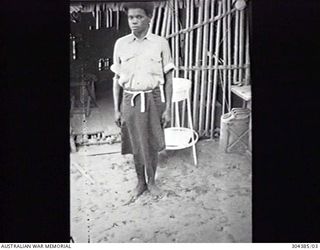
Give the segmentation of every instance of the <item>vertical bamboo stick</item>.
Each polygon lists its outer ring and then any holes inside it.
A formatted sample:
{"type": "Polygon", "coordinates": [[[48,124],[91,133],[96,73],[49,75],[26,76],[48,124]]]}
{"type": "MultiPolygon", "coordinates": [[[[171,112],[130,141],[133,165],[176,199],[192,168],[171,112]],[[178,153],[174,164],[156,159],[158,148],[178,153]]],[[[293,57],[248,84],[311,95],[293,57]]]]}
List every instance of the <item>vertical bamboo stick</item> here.
{"type": "Polygon", "coordinates": [[[156,18],[157,8],[155,7],[154,6],[153,13],[150,23],[149,29],[151,33],[153,33],[155,20],[156,18]]]}
{"type": "Polygon", "coordinates": [[[167,22],[168,14],[169,6],[168,8],[168,4],[169,3],[165,2],[164,11],[164,17],[162,22],[161,33],[160,35],[163,37],[165,36],[167,22]]]}
{"type": "MultiPolygon", "coordinates": [[[[185,35],[185,43],[184,62],[184,66],[187,67],[188,67],[188,63],[189,59],[188,60],[189,54],[188,52],[189,48],[189,37],[190,35],[188,31],[185,35]]],[[[186,0],[186,28],[189,28],[190,26],[190,1],[192,0],[186,0]]],[[[186,101],[184,101],[182,107],[182,126],[186,125],[185,124],[186,105],[186,101]]],[[[184,78],[188,78],[188,70],[185,69],[184,72],[184,78]]]]}
{"type": "Polygon", "coordinates": [[[100,5],[98,4],[96,4],[96,29],[97,31],[100,27],[100,16],[101,18],[100,13],[100,5]]]}
{"type": "MultiPolygon", "coordinates": [[[[222,114],[226,113],[225,112],[226,100],[226,93],[227,77],[227,73],[226,69],[227,63],[227,30],[226,32],[227,26],[227,19],[225,16],[223,19],[223,60],[223,64],[224,68],[223,71],[222,94],[222,114]]],[[[223,14],[226,13],[226,0],[223,0],[222,4],[223,14]]]]}
{"type": "MultiPolygon", "coordinates": [[[[214,132],[215,114],[216,94],[217,90],[217,86],[218,68],[217,70],[219,59],[219,52],[220,44],[219,45],[220,38],[221,20],[220,18],[217,22],[216,34],[215,51],[215,65],[213,87],[212,101],[211,120],[211,138],[213,138],[214,132]]],[[[221,10],[222,6],[220,1],[218,4],[218,16],[222,15],[221,14],[221,10]]]]}
{"type": "Polygon", "coordinates": [[[156,24],[155,33],[156,35],[160,35],[160,24],[162,13],[162,8],[161,3],[158,7],[157,19],[156,24]]]}
{"type": "MultiPolygon", "coordinates": [[[[171,32],[174,33],[175,31],[175,21],[174,4],[174,0],[170,0],[171,6],[171,32]]],[[[174,63],[175,61],[175,38],[173,37],[171,37],[171,47],[173,59],[174,63]]],[[[172,109],[171,116],[171,126],[173,126],[174,119],[174,115],[173,102],[172,104],[171,111],[172,109]]],[[[174,69],[173,73],[173,77],[175,77],[176,72],[174,69]]],[[[176,67],[178,66],[176,65],[175,65],[176,67]]]]}
{"type": "Polygon", "coordinates": [[[105,9],[106,17],[106,28],[109,28],[110,27],[109,16],[109,11],[106,5],[105,9]]]}
{"type": "MultiPolygon", "coordinates": [[[[188,59],[189,53],[188,55],[189,45],[189,37],[190,35],[188,31],[185,36],[185,45],[184,62],[184,66],[187,67],[188,65],[188,59]]],[[[186,28],[189,28],[190,26],[190,0],[185,0],[187,1],[186,10],[186,28]]],[[[187,70],[184,70],[184,77],[187,78],[188,72],[187,70]]]]}
{"type": "MultiPolygon", "coordinates": [[[[193,46],[194,31],[192,30],[189,37],[190,38],[189,47],[189,60],[188,64],[190,68],[192,67],[193,61],[193,50],[194,44],[193,46]]],[[[194,0],[191,0],[190,5],[190,27],[192,27],[194,23],[194,0]]],[[[193,71],[191,70],[189,72],[189,78],[192,82],[193,76],[193,71]]]]}
{"type": "Polygon", "coordinates": [[[246,73],[245,77],[246,81],[245,81],[247,85],[250,84],[250,61],[249,44],[249,20],[248,9],[246,13],[247,14],[246,23],[246,57],[245,61],[246,67],[245,73],[246,73]]]}
{"type": "MultiPolygon", "coordinates": [[[[176,77],[179,77],[179,45],[180,35],[176,35],[178,36],[175,36],[175,52],[176,66],[177,68],[176,73],[176,77]]],[[[175,32],[178,32],[179,28],[179,9],[178,0],[174,0],[175,4],[174,6],[175,12],[174,18],[175,16],[175,32]]]]}
{"type": "MultiPolygon", "coordinates": [[[[188,60],[187,67],[188,65],[191,70],[193,63],[193,57],[194,45],[193,41],[194,35],[194,31],[192,30],[189,34],[189,47],[188,60]]],[[[189,27],[192,27],[194,24],[194,0],[190,0],[190,14],[189,27]]],[[[192,83],[194,71],[190,70],[189,70],[188,73],[188,78],[192,83]]],[[[191,90],[190,92],[190,99],[191,97],[191,90]]],[[[191,101],[191,99],[189,103],[190,105],[191,101]]],[[[191,113],[191,108],[190,111],[191,113]]],[[[194,120],[194,117],[193,118],[194,120]]]]}
{"type": "Polygon", "coordinates": [[[113,11],[110,7],[109,9],[110,13],[110,26],[112,29],[113,25],[113,11]]]}
{"type": "MultiPolygon", "coordinates": [[[[212,88],[212,76],[213,70],[211,69],[209,69],[208,76],[208,83],[207,96],[206,111],[205,130],[205,135],[209,135],[210,114],[210,107],[212,88]]],[[[212,53],[213,55],[214,35],[214,22],[212,22],[211,21],[210,26],[209,52],[209,62],[208,64],[209,68],[212,67],[213,63],[213,58],[212,53]]],[[[213,0],[211,3],[210,14],[210,18],[214,18],[215,0],[213,0]]]]}
{"type": "MultiPolygon", "coordinates": [[[[205,96],[207,85],[207,74],[208,70],[204,69],[202,71],[201,81],[200,84],[201,85],[200,96],[200,100],[199,121],[199,129],[198,129],[200,136],[203,134],[204,127],[205,111],[205,102],[206,94],[205,96]]],[[[207,65],[208,59],[207,61],[208,55],[208,40],[209,24],[206,24],[203,28],[203,42],[202,47],[203,45],[202,52],[202,67],[206,67],[207,65]]],[[[209,0],[205,0],[204,11],[204,21],[208,21],[209,19],[209,12],[210,2],[209,0]]]]}
{"type": "MultiPolygon", "coordinates": [[[[196,70],[195,74],[194,85],[193,107],[193,113],[194,123],[193,125],[195,130],[198,130],[198,118],[199,98],[199,86],[200,70],[196,70]]],[[[198,68],[200,65],[201,46],[202,44],[202,26],[198,28],[197,32],[196,51],[195,63],[198,68]]],[[[201,1],[198,10],[198,23],[201,23],[203,18],[203,1],[201,1]]]]}
{"type": "MultiPolygon", "coordinates": [[[[166,27],[165,36],[167,37],[169,35],[171,27],[172,16],[171,3],[169,0],[167,3],[168,11],[168,15],[166,27]]],[[[171,38],[170,38],[171,40],[173,39],[171,38]]]]}
{"type": "Polygon", "coordinates": [[[239,82],[242,82],[243,80],[243,65],[244,47],[244,11],[246,10],[242,9],[244,10],[240,10],[240,22],[239,27],[240,25],[239,46],[239,67],[240,65],[239,74],[239,82]]]}
{"type": "MultiPolygon", "coordinates": [[[[231,71],[230,67],[232,63],[231,60],[231,14],[229,14],[227,18],[227,41],[228,49],[227,47],[228,59],[228,67],[229,69],[227,70],[228,74],[228,86],[227,90],[228,94],[228,104],[229,104],[228,108],[228,112],[232,111],[231,110],[232,105],[231,102],[232,102],[231,97],[231,82],[232,80],[231,71]]],[[[227,11],[229,12],[231,9],[231,0],[227,0],[227,11]]]]}
{"type": "MultiPolygon", "coordinates": [[[[239,35],[239,12],[240,11],[236,10],[235,15],[235,27],[234,44],[234,66],[237,67],[238,67],[238,47],[239,39],[238,41],[239,35]]],[[[238,70],[236,67],[233,71],[233,83],[236,84],[238,80],[237,81],[238,75],[238,70]]]]}

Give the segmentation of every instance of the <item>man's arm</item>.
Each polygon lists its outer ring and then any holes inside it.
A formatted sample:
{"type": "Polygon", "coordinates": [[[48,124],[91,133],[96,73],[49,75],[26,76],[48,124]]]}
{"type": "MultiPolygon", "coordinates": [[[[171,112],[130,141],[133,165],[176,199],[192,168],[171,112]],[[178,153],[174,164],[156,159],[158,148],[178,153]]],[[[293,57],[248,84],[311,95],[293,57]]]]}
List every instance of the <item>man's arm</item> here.
{"type": "Polygon", "coordinates": [[[162,115],[162,123],[164,128],[168,125],[169,125],[171,117],[172,91],[172,70],[171,70],[165,74],[165,89],[166,103],[166,107],[164,112],[162,115]]]}
{"type": "Polygon", "coordinates": [[[121,92],[121,87],[118,82],[118,77],[116,74],[115,77],[113,79],[113,92],[114,106],[115,118],[115,122],[118,127],[121,127],[121,115],[120,108],[121,92]]]}

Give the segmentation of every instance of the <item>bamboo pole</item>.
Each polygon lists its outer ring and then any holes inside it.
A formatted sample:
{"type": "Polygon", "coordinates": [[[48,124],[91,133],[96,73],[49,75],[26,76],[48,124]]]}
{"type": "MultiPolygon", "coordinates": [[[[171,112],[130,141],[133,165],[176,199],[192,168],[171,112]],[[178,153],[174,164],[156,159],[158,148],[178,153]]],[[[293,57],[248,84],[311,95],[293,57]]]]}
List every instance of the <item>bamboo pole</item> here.
{"type": "Polygon", "coordinates": [[[164,11],[164,17],[162,23],[161,32],[160,36],[161,35],[163,38],[165,35],[167,23],[168,13],[169,9],[168,4],[169,3],[165,2],[164,11]]]}
{"type": "MultiPolygon", "coordinates": [[[[175,22],[174,5],[174,0],[170,0],[171,6],[171,31],[174,32],[175,32],[175,22]]],[[[174,62],[175,62],[174,55],[175,57],[175,40],[172,36],[171,41],[171,46],[172,54],[174,62]]],[[[172,109],[171,116],[171,126],[175,125],[174,124],[174,116],[173,101],[172,104],[171,111],[172,109]]],[[[176,71],[175,69],[173,72],[173,77],[175,77],[176,71]]],[[[178,66],[176,65],[175,65],[176,67],[178,66]]]]}
{"type": "Polygon", "coordinates": [[[116,29],[119,30],[120,22],[120,12],[119,14],[120,10],[119,12],[119,6],[120,5],[116,4],[116,29]]]}
{"type": "MultiPolygon", "coordinates": [[[[190,44],[189,55],[189,61],[188,63],[189,67],[192,67],[193,61],[193,42],[194,34],[193,29],[190,33],[190,39],[189,46],[190,44]]],[[[193,26],[194,22],[194,2],[195,1],[191,0],[190,5],[190,27],[193,26]]],[[[189,78],[192,82],[193,76],[193,72],[191,71],[189,71],[189,78]]]]}
{"type": "MultiPolygon", "coordinates": [[[[175,39],[175,55],[176,63],[175,65],[177,66],[176,73],[176,77],[179,77],[179,68],[178,70],[179,64],[179,42],[180,36],[176,36],[175,39]]],[[[179,11],[178,0],[175,0],[175,7],[174,5],[175,12],[175,16],[174,14],[175,20],[175,31],[177,32],[179,29],[179,11]]]]}
{"type": "MultiPolygon", "coordinates": [[[[189,38],[190,34],[188,32],[185,37],[185,45],[184,62],[184,66],[188,66],[189,56],[188,49],[189,51],[189,38]]],[[[186,0],[186,27],[190,27],[190,4],[191,0],[186,0]]],[[[182,126],[184,126],[185,122],[186,106],[186,102],[184,99],[182,107],[182,126]]],[[[186,70],[184,70],[184,78],[188,78],[188,73],[190,73],[186,70]]]]}
{"type": "Polygon", "coordinates": [[[248,68],[247,65],[243,65],[242,67],[238,66],[230,65],[231,66],[225,65],[227,66],[222,65],[214,66],[210,66],[206,65],[208,66],[193,66],[191,67],[179,66],[179,70],[195,71],[200,70],[217,70],[215,69],[223,70],[227,69],[228,70],[240,69],[244,69],[248,68]]]}
{"type": "MultiPolygon", "coordinates": [[[[198,118],[199,98],[199,85],[200,71],[196,71],[195,73],[194,86],[193,106],[193,111],[194,123],[193,125],[195,130],[198,130],[198,118]]],[[[196,66],[200,66],[200,56],[202,40],[202,27],[203,26],[199,27],[197,32],[196,51],[196,55],[195,60],[196,66]]],[[[202,22],[203,16],[203,1],[201,1],[198,10],[198,23],[202,22]]]]}
{"type": "MultiPolygon", "coordinates": [[[[240,25],[239,46],[239,63],[240,67],[243,66],[244,48],[244,11],[246,10],[240,10],[240,25]]],[[[239,71],[239,82],[241,83],[243,80],[243,71],[241,68],[239,71]]]]}
{"type": "MultiPolygon", "coordinates": [[[[190,67],[192,67],[193,63],[193,55],[194,47],[193,43],[194,33],[193,29],[190,33],[189,31],[189,48],[188,65],[190,67]]],[[[189,23],[190,21],[190,27],[194,25],[194,10],[195,12],[194,1],[192,0],[190,2],[190,18],[189,23]]],[[[188,79],[192,81],[193,79],[193,71],[188,71],[188,79]]],[[[191,113],[191,108],[190,108],[191,100],[188,103],[190,110],[189,112],[191,113]]],[[[189,126],[192,125],[189,121],[188,127],[189,126]]],[[[194,120],[194,115],[193,117],[193,121],[190,122],[193,122],[194,120]]],[[[190,99],[191,97],[191,91],[190,93],[190,99]]]]}
{"type": "MultiPolygon", "coordinates": [[[[222,36],[223,42],[223,66],[226,66],[227,64],[227,30],[226,32],[227,26],[227,17],[223,18],[223,38],[222,36]]],[[[225,112],[226,98],[226,92],[227,78],[227,74],[226,69],[223,70],[222,93],[222,114],[226,113],[225,112]]],[[[226,0],[222,0],[222,5],[223,13],[226,13],[226,0]]]]}
{"type": "MultiPolygon", "coordinates": [[[[167,24],[166,26],[165,37],[167,37],[170,32],[171,27],[172,15],[172,11],[170,6],[170,4],[171,6],[170,1],[167,2],[168,12],[167,24]]],[[[172,38],[171,39],[172,41],[172,38]]]]}
{"type": "MultiPolygon", "coordinates": [[[[236,9],[234,8],[228,12],[221,15],[215,16],[217,17],[212,18],[205,22],[201,22],[187,29],[183,29],[177,32],[175,32],[167,36],[167,38],[172,38],[170,37],[178,36],[178,35],[186,33],[201,27],[209,23],[214,22],[215,22],[234,12],[236,12],[236,9]]],[[[202,2],[201,0],[200,4],[202,2]]]]}
{"type": "Polygon", "coordinates": [[[157,19],[156,24],[155,33],[156,35],[160,35],[160,24],[162,13],[162,8],[161,3],[158,7],[157,19]]]}
{"type": "MultiPolygon", "coordinates": [[[[234,65],[237,66],[238,64],[238,47],[239,39],[238,41],[239,29],[239,12],[237,9],[235,16],[235,27],[234,44],[234,65]]],[[[238,71],[239,70],[234,70],[233,73],[233,83],[235,84],[237,83],[238,71]]]]}
{"type": "Polygon", "coordinates": [[[110,10],[110,26],[112,29],[113,25],[113,11],[110,7],[109,12],[110,10]]]}
{"type": "MultiPolygon", "coordinates": [[[[231,59],[231,14],[229,14],[227,18],[227,41],[228,49],[227,47],[228,59],[228,66],[230,66],[232,64],[231,59]]],[[[228,112],[232,111],[231,110],[232,105],[231,94],[231,85],[232,77],[231,70],[229,69],[227,70],[228,74],[228,88],[227,86],[228,92],[228,104],[229,104],[228,108],[228,112]]],[[[227,0],[227,11],[228,13],[231,9],[231,0],[227,0]]]]}
{"type": "Polygon", "coordinates": [[[152,18],[151,19],[149,29],[151,33],[153,33],[154,25],[156,17],[156,12],[157,8],[155,7],[153,10],[152,18]]]}
{"type": "MultiPolygon", "coordinates": [[[[205,135],[207,135],[209,134],[210,114],[210,107],[212,88],[212,75],[213,71],[209,69],[208,74],[208,83],[207,96],[206,111],[205,130],[205,135]]],[[[213,62],[213,58],[212,53],[213,55],[214,36],[214,23],[210,23],[210,28],[209,51],[209,61],[208,66],[209,68],[212,67],[213,62]]],[[[215,4],[215,0],[213,0],[211,3],[210,13],[212,18],[214,16],[215,4]]]]}
{"type": "Polygon", "coordinates": [[[245,66],[246,64],[245,73],[246,73],[245,76],[246,82],[245,80],[246,85],[249,85],[250,83],[250,61],[249,44],[249,17],[248,12],[247,10],[246,27],[246,55],[245,66]]]}
{"type": "MultiPolygon", "coordinates": [[[[207,85],[207,70],[203,69],[201,79],[200,85],[201,85],[200,96],[200,100],[199,121],[199,129],[198,129],[200,136],[203,134],[205,118],[205,102],[206,94],[205,96],[207,85]]],[[[207,66],[208,50],[208,39],[209,33],[208,35],[209,29],[209,24],[206,24],[203,29],[202,60],[202,64],[203,66],[207,66]]],[[[204,15],[204,21],[210,20],[209,19],[209,12],[210,2],[209,0],[205,0],[204,15]]]]}
{"type": "MultiPolygon", "coordinates": [[[[213,138],[214,132],[215,114],[216,95],[217,89],[217,84],[218,70],[215,70],[214,72],[213,91],[212,98],[211,121],[211,138],[213,138]]],[[[221,20],[218,20],[217,24],[216,33],[215,52],[215,67],[219,66],[218,65],[219,59],[219,51],[220,43],[219,45],[220,37],[221,20]]],[[[218,5],[218,10],[219,16],[221,13],[221,2],[219,2],[218,5]]]]}
{"type": "MultiPolygon", "coordinates": [[[[188,64],[188,60],[189,53],[188,55],[189,45],[189,38],[190,34],[188,32],[185,37],[185,46],[184,65],[187,66],[188,64]]],[[[190,27],[190,0],[185,0],[187,1],[186,12],[186,27],[190,27]]],[[[185,69],[184,73],[184,77],[187,78],[187,73],[188,73],[185,69]]]]}
{"type": "Polygon", "coordinates": [[[101,18],[100,11],[100,5],[98,4],[96,4],[96,29],[97,31],[100,27],[100,16],[101,18]]]}

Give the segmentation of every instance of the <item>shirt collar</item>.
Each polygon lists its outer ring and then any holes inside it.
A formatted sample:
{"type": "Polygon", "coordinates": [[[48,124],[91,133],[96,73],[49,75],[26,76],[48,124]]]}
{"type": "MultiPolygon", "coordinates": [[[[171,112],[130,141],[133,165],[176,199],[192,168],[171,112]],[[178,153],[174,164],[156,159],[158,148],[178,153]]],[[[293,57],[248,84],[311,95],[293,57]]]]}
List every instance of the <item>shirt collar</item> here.
{"type": "MultiPolygon", "coordinates": [[[[152,34],[150,30],[151,29],[149,29],[146,35],[140,40],[148,39],[146,40],[152,41],[152,34]]],[[[130,42],[132,42],[136,40],[138,40],[138,38],[132,33],[131,32],[131,37],[130,42]]]]}

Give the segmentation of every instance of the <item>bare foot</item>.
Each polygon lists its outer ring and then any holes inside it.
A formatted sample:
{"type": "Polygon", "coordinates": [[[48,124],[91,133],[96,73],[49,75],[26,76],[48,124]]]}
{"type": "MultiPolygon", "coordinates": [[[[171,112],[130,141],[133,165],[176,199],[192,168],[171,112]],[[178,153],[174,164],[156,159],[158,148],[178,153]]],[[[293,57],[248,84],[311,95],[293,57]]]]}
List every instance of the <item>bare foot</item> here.
{"type": "Polygon", "coordinates": [[[141,183],[143,184],[138,183],[138,184],[134,191],[134,196],[137,198],[145,192],[148,188],[147,184],[145,183],[141,183]]]}
{"type": "Polygon", "coordinates": [[[130,204],[135,202],[141,194],[142,195],[148,188],[146,183],[140,184],[138,183],[137,187],[134,189],[134,193],[129,200],[129,201],[124,204],[124,206],[126,206],[130,204]]]}
{"type": "Polygon", "coordinates": [[[159,197],[161,197],[162,193],[162,190],[154,183],[148,183],[148,188],[152,196],[159,197]]]}

